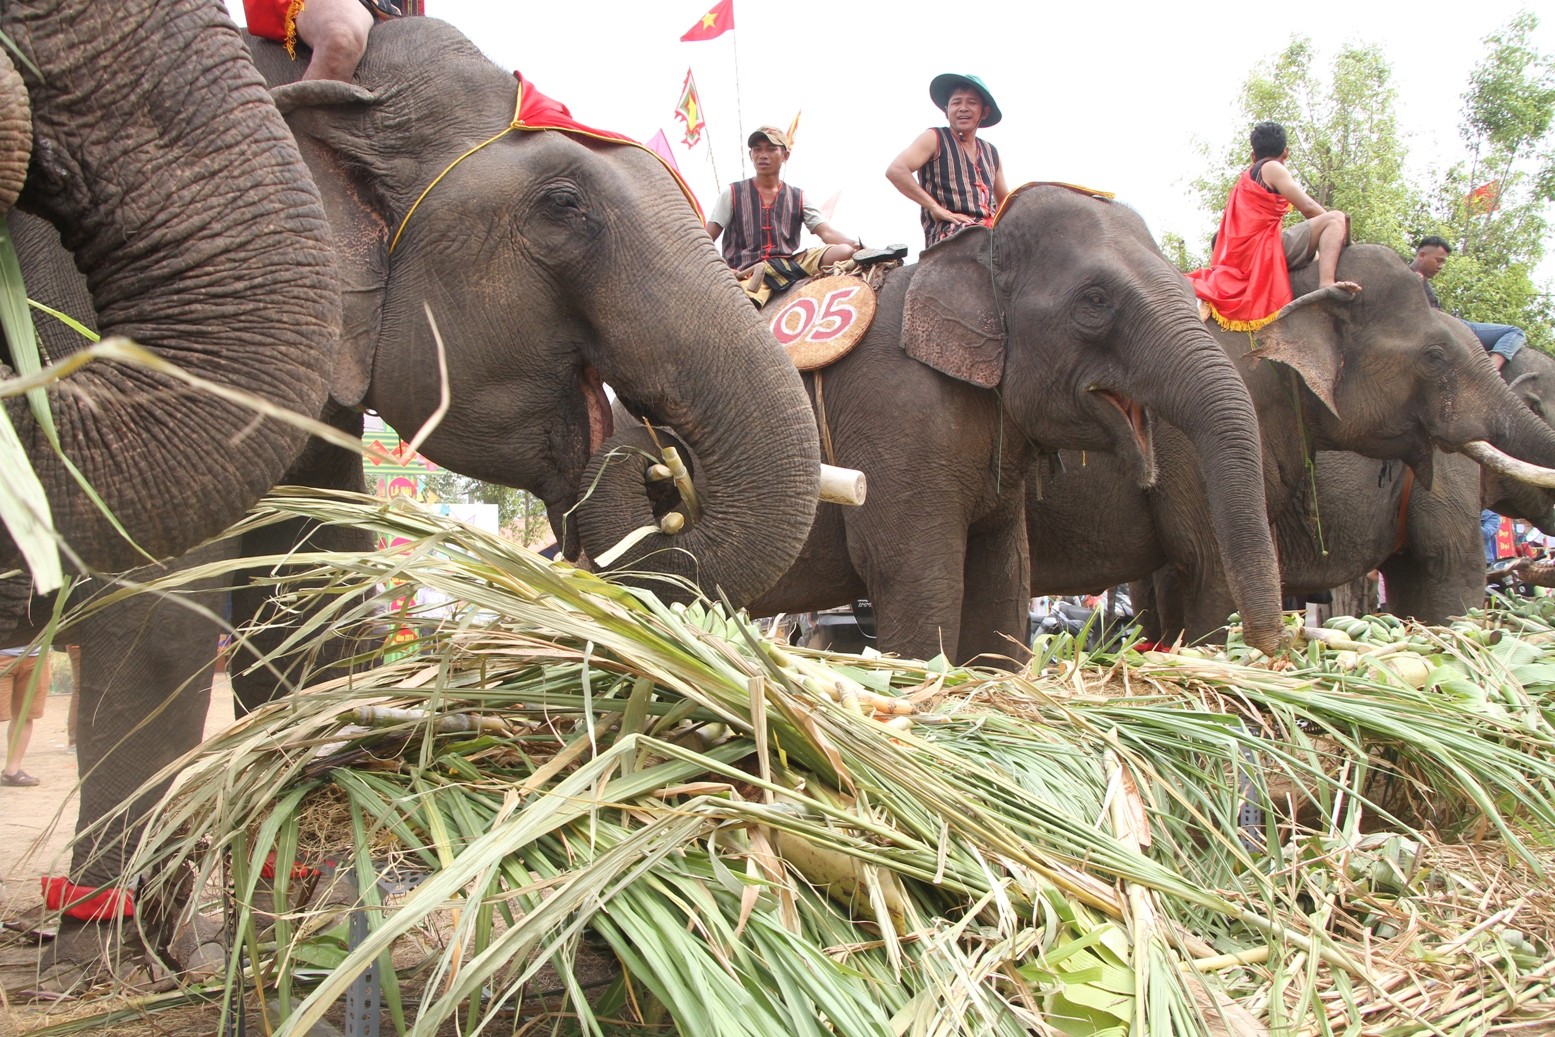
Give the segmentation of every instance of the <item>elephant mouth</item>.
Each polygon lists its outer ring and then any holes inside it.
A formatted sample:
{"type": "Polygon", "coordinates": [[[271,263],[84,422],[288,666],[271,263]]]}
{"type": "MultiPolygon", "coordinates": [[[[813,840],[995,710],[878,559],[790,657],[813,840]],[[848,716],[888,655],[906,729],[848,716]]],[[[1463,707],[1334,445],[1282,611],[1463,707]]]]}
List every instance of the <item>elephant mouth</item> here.
{"type": "MultiPolygon", "coordinates": [[[[586,364],[578,371],[577,382],[586,424],[584,456],[584,463],[578,470],[580,479],[583,470],[614,434],[614,418],[601,375],[592,365],[586,364]]],[[[580,562],[582,548],[576,524],[565,519],[586,487],[574,484],[570,489],[566,500],[561,502],[547,501],[547,509],[552,517],[552,527],[560,545],[562,557],[575,562],[580,562]]]]}
{"type": "Polygon", "coordinates": [[[1151,484],[1154,480],[1155,467],[1153,453],[1153,435],[1145,406],[1110,390],[1098,389],[1093,390],[1116,409],[1122,416],[1127,425],[1143,465],[1144,484],[1151,484]]]}

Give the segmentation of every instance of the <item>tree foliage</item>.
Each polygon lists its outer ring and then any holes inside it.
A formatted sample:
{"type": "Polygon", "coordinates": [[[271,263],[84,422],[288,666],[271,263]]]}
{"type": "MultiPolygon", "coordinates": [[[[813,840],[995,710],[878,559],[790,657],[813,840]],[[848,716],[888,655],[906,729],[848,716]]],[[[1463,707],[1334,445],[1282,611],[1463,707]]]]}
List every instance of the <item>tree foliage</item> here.
{"type": "Polygon", "coordinates": [[[504,536],[526,545],[546,538],[549,524],[545,506],[538,498],[525,491],[459,475],[445,469],[440,469],[428,475],[427,488],[443,500],[452,502],[496,504],[498,508],[498,528],[504,536]]]}
{"type": "Polygon", "coordinates": [[[1460,129],[1466,155],[1442,175],[1421,225],[1423,233],[1436,233],[1454,243],[1456,253],[1436,282],[1443,305],[1467,319],[1521,326],[1542,347],[1549,349],[1552,306],[1548,287],[1535,284],[1533,273],[1544,256],[1550,204],[1555,200],[1555,154],[1551,132],[1555,119],[1555,61],[1531,48],[1529,38],[1539,22],[1526,12],[1485,38],[1486,55],[1470,76],[1460,129]]]}
{"type": "MultiPolygon", "coordinates": [[[[1319,73],[1311,40],[1296,36],[1281,53],[1255,67],[1244,86],[1240,102],[1249,126],[1264,119],[1279,122],[1286,128],[1291,155],[1289,164],[1304,189],[1325,208],[1337,208],[1350,214],[1353,238],[1404,247],[1411,236],[1411,218],[1420,210],[1419,197],[1403,177],[1407,150],[1399,133],[1394,109],[1397,95],[1390,68],[1379,47],[1346,46],[1334,60],[1326,77],[1319,73]]],[[[1192,184],[1206,209],[1219,213],[1232,186],[1251,160],[1245,127],[1225,149],[1215,168],[1192,184]]]]}
{"type": "MultiPolygon", "coordinates": [[[[1405,171],[1409,155],[1395,116],[1397,93],[1388,62],[1378,46],[1346,46],[1324,70],[1308,37],[1294,37],[1284,50],[1254,67],[1242,90],[1241,111],[1246,120],[1216,156],[1206,149],[1207,172],[1192,183],[1205,209],[1218,215],[1237,176],[1249,163],[1247,128],[1265,118],[1283,123],[1288,134],[1293,175],[1320,204],[1349,213],[1353,240],[1386,244],[1409,256],[1420,237],[1435,233],[1454,243],[1454,255],[1433,284],[1444,306],[1469,320],[1520,325],[1537,345],[1550,349],[1552,305],[1549,287],[1535,283],[1535,271],[1545,256],[1550,207],[1555,196],[1555,62],[1530,44],[1538,19],[1525,12],[1483,39],[1485,50],[1466,87],[1459,130],[1464,152],[1455,160],[1415,183],[1405,171]]],[[[1198,254],[1175,235],[1168,254],[1186,266],[1197,265],[1198,254]]]]}

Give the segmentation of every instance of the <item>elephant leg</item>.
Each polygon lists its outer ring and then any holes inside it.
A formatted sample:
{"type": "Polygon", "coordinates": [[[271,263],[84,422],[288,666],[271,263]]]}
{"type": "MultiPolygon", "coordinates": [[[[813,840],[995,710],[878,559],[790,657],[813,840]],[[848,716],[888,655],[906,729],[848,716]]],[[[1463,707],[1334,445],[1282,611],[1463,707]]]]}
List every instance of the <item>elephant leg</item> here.
{"type": "Polygon", "coordinates": [[[1163,640],[1163,626],[1159,608],[1156,601],[1156,582],[1153,576],[1144,579],[1131,581],[1129,585],[1129,594],[1134,613],[1134,622],[1139,627],[1141,636],[1146,640],[1158,643],[1163,640]]]}
{"type": "MultiPolygon", "coordinates": [[[[227,581],[214,577],[190,583],[175,591],[141,593],[83,621],[70,635],[80,646],[76,740],[81,793],[69,875],[48,899],[49,907],[61,907],[95,889],[126,887],[125,865],[146,813],[165,791],[170,779],[148,784],[163,769],[201,741],[209,709],[211,686],[227,581]]],[[[100,964],[120,965],[115,920],[95,918],[85,904],[65,916],[49,952],[47,985],[66,990],[85,977],[89,982],[100,964]]],[[[126,578],[141,581],[165,576],[174,569],[217,561],[234,549],[228,541],[201,547],[172,565],[139,569],[126,578]]]]}
{"type": "MultiPolygon", "coordinates": [[[[279,648],[304,623],[314,618],[321,610],[346,603],[327,594],[288,603],[285,619],[278,622],[271,601],[272,589],[264,584],[268,573],[253,572],[254,579],[240,579],[233,594],[232,616],[234,628],[246,628],[229,661],[229,677],[234,691],[234,709],[240,717],[307,681],[310,673],[348,658],[357,646],[353,638],[332,637],[316,653],[270,659],[262,666],[251,665],[279,648]]],[[[274,524],[246,533],[241,544],[243,557],[282,556],[295,550],[364,553],[374,550],[372,534],[354,527],[326,525],[299,519],[274,524]]],[[[365,484],[360,455],[310,439],[308,447],[286,476],[286,483],[364,492],[365,484]]],[[[334,408],[324,419],[348,434],[360,436],[363,428],[360,415],[334,408]]]]}
{"type": "Polygon", "coordinates": [[[869,588],[875,611],[879,650],[911,658],[930,659],[942,653],[952,662],[963,658],[959,648],[962,615],[965,538],[962,530],[914,531],[912,541],[882,559],[857,551],[855,545],[862,543],[900,544],[900,536],[877,539],[862,537],[850,526],[849,545],[855,552],[854,565],[869,588]]]}
{"type": "Polygon", "coordinates": [[[1466,457],[1436,453],[1437,477],[1431,491],[1416,489],[1410,499],[1405,530],[1407,548],[1382,564],[1388,612],[1438,625],[1484,602],[1484,552],[1479,526],[1479,471],[1466,457]]]}
{"type": "Polygon", "coordinates": [[[1015,521],[1003,521],[993,530],[969,537],[964,565],[963,597],[958,649],[962,662],[982,657],[982,662],[994,665],[1024,664],[1030,657],[1028,637],[1031,569],[1029,541],[1024,514],[1024,497],[1017,499],[1019,515],[1015,521]]]}

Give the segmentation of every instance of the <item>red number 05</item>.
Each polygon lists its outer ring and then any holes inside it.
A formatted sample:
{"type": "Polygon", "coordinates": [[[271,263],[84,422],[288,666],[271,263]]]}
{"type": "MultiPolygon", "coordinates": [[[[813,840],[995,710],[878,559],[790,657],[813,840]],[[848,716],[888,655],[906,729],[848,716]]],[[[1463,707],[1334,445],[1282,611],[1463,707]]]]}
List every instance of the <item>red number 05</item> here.
{"type": "Polygon", "coordinates": [[[801,297],[793,300],[782,308],[771,321],[770,328],[779,343],[786,346],[803,339],[813,342],[823,342],[835,338],[852,325],[857,317],[857,311],[849,302],[860,286],[854,285],[834,290],[826,294],[818,305],[816,300],[801,297]]]}

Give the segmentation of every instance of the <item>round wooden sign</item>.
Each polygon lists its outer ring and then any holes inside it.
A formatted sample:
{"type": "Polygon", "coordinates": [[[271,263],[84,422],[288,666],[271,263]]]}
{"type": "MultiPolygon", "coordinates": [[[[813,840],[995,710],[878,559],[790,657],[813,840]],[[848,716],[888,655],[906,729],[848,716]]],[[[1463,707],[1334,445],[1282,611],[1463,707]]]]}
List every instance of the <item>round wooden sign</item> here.
{"type": "Polygon", "coordinates": [[[876,306],[874,293],[862,279],[847,274],[810,280],[787,293],[775,305],[768,324],[772,334],[785,348],[799,370],[806,371],[826,366],[847,353],[863,335],[872,321],[876,306]]]}

